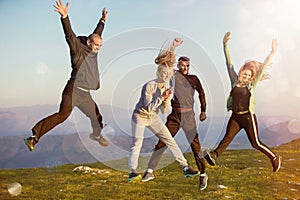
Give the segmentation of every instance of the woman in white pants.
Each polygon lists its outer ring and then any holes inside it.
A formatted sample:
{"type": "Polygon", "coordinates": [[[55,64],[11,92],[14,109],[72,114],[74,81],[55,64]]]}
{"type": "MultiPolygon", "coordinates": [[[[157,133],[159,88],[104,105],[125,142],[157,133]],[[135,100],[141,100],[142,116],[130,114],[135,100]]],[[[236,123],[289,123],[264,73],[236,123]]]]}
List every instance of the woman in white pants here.
{"type": "MultiPolygon", "coordinates": [[[[140,98],[133,112],[132,117],[132,143],[128,160],[128,166],[130,171],[128,181],[131,182],[139,181],[141,179],[141,175],[137,173],[138,160],[142,146],[143,141],[144,137],[144,131],[146,127],[150,129],[159,139],[165,143],[178,163],[182,166],[185,175],[189,175],[191,176],[196,175],[200,172],[194,170],[188,166],[187,160],[186,160],[177,144],[162,120],[158,114],[160,110],[163,114],[167,112],[170,107],[172,90],[167,85],[173,75],[173,67],[172,67],[174,63],[170,62],[158,62],[157,73],[156,72],[157,78],[154,80],[150,81],[143,85],[140,98]]],[[[174,48],[182,43],[181,39],[176,38],[173,43],[172,47],[170,49],[174,50],[174,48]]],[[[173,50],[168,53],[173,55],[173,50]]],[[[173,56],[168,55],[169,58],[173,56]]]]}

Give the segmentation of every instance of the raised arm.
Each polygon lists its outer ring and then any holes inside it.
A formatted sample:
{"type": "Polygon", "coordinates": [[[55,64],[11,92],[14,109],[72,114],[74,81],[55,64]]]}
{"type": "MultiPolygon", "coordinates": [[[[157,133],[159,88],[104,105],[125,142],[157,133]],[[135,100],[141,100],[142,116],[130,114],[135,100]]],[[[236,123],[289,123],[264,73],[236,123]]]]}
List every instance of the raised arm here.
{"type": "Polygon", "coordinates": [[[180,38],[174,38],[173,43],[171,45],[169,49],[171,51],[175,51],[176,47],[180,46],[183,42],[184,41],[180,38]]]}
{"type": "Polygon", "coordinates": [[[272,47],[271,51],[267,57],[266,58],[263,64],[262,65],[262,71],[266,66],[270,65],[271,60],[277,51],[278,43],[276,39],[273,39],[272,42],[272,47]]]}
{"type": "Polygon", "coordinates": [[[158,55],[155,59],[155,63],[158,65],[164,64],[169,67],[172,68],[173,68],[173,66],[176,61],[176,56],[174,52],[176,47],[180,46],[182,44],[183,40],[180,38],[175,38],[169,47],[169,44],[166,49],[166,41],[163,45],[158,55]]]}
{"type": "Polygon", "coordinates": [[[230,54],[229,50],[228,45],[230,38],[231,34],[232,33],[228,32],[226,33],[225,34],[223,38],[223,46],[226,62],[226,64],[229,76],[232,84],[233,84],[235,80],[236,82],[237,76],[237,75],[235,71],[234,70],[232,63],[230,54]]]}
{"type": "Polygon", "coordinates": [[[102,16],[97,25],[94,31],[92,32],[97,34],[101,36],[102,36],[102,33],[104,28],[105,22],[107,18],[108,12],[106,8],[103,8],[102,11],[102,16]]]}
{"type": "Polygon", "coordinates": [[[267,67],[268,66],[269,66],[271,61],[273,57],[277,51],[278,43],[276,39],[273,39],[272,42],[271,51],[266,58],[260,67],[257,77],[253,82],[253,85],[256,85],[257,82],[263,79],[263,76],[266,74],[264,73],[267,67]]]}
{"type": "Polygon", "coordinates": [[[69,20],[68,13],[68,9],[69,3],[66,3],[65,7],[62,3],[62,0],[58,1],[56,1],[56,5],[53,5],[55,9],[54,11],[60,14],[61,18],[61,21],[62,25],[66,40],[69,46],[71,52],[71,56],[75,54],[73,53],[76,52],[80,47],[80,40],[78,40],[75,33],[73,32],[70,21],[69,20]]]}
{"type": "Polygon", "coordinates": [[[229,32],[225,33],[225,34],[223,38],[223,45],[224,51],[226,62],[227,67],[231,67],[229,66],[232,65],[231,57],[229,51],[228,45],[230,38],[231,34],[232,33],[229,32]]]}

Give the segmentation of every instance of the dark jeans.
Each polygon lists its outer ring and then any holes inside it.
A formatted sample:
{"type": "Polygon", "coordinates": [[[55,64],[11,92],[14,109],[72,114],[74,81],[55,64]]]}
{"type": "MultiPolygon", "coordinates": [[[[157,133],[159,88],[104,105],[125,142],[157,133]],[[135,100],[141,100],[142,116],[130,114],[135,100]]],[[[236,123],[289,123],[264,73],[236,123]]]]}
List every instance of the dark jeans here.
{"type": "Polygon", "coordinates": [[[240,114],[235,114],[233,113],[230,118],[227,125],[227,129],[224,137],[220,142],[218,146],[214,151],[218,157],[219,156],[220,156],[241,129],[245,129],[248,138],[253,148],[257,149],[263,153],[271,159],[275,157],[275,154],[264,144],[260,141],[258,135],[258,131],[256,115],[254,114],[250,114],[250,113],[239,115],[240,114]]]}
{"type": "MultiPolygon", "coordinates": [[[[186,112],[184,113],[180,113],[173,110],[167,118],[167,120],[166,125],[170,132],[173,138],[176,135],[180,128],[182,128],[191,147],[193,152],[196,163],[198,168],[201,173],[205,173],[205,162],[202,154],[200,142],[198,136],[198,135],[194,113],[193,111],[186,112]]],[[[163,142],[159,140],[155,147],[155,148],[149,161],[148,168],[153,169],[157,166],[162,156],[164,151],[166,150],[166,146],[163,142]]]]}
{"type": "Polygon", "coordinates": [[[35,135],[37,140],[49,131],[59,124],[63,122],[68,118],[72,111],[75,106],[77,107],[91,120],[91,124],[93,129],[93,134],[98,137],[103,127],[102,121],[102,117],[100,113],[96,103],[92,98],[89,92],[86,92],[73,87],[73,85],[67,84],[62,94],[62,100],[60,104],[59,111],[43,119],[36,124],[32,129],[33,135],[35,135]]]}

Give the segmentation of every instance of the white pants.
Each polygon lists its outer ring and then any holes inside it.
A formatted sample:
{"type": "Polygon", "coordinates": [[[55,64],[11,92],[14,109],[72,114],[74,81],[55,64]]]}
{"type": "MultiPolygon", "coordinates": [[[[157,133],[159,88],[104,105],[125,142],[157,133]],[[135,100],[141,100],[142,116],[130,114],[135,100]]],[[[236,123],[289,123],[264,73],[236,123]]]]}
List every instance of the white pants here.
{"type": "Polygon", "coordinates": [[[152,114],[150,118],[141,116],[137,113],[133,113],[132,120],[132,138],[133,138],[129,156],[128,161],[128,166],[130,170],[131,171],[135,171],[137,169],[139,157],[143,142],[144,137],[144,133],[145,127],[149,128],[162,142],[164,142],[171,152],[177,162],[182,166],[187,166],[188,164],[180,149],[174,139],[171,135],[168,129],[165,125],[161,119],[158,114],[152,114]]]}

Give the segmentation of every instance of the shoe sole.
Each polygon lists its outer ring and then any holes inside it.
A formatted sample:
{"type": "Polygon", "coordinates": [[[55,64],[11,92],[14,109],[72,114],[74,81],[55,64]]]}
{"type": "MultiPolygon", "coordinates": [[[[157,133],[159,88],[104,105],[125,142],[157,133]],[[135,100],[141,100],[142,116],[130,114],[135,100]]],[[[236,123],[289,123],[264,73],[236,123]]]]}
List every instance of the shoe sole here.
{"type": "Polygon", "coordinates": [[[96,140],[94,136],[90,134],[89,138],[93,141],[95,141],[99,143],[100,145],[106,147],[110,145],[108,143],[106,144],[101,143],[100,141],[96,140]]]}
{"type": "Polygon", "coordinates": [[[141,182],[147,182],[156,178],[153,177],[151,177],[147,179],[141,179],[141,182]]]}
{"type": "Polygon", "coordinates": [[[184,177],[187,178],[198,176],[200,174],[199,170],[197,174],[185,174],[184,177]]]}
{"type": "Polygon", "coordinates": [[[207,176],[206,184],[202,187],[199,186],[199,189],[202,190],[206,189],[208,180],[208,178],[207,176]]]}
{"type": "Polygon", "coordinates": [[[207,161],[209,165],[214,166],[216,165],[215,160],[211,157],[209,153],[206,153],[208,154],[204,156],[206,157],[204,157],[206,161],[207,161]]]}
{"type": "Polygon", "coordinates": [[[33,145],[32,147],[31,144],[26,140],[28,139],[24,138],[24,142],[27,147],[28,147],[29,151],[33,151],[34,149],[33,145]]]}
{"type": "Polygon", "coordinates": [[[282,158],[283,157],[279,156],[279,164],[275,171],[273,172],[278,172],[281,166],[282,158]]]}
{"type": "Polygon", "coordinates": [[[97,141],[101,146],[106,147],[110,145],[108,144],[104,144],[98,141],[97,141]]]}
{"type": "Polygon", "coordinates": [[[140,182],[140,181],[142,177],[143,176],[139,175],[137,176],[132,178],[128,178],[128,182],[131,183],[135,183],[140,182]]]}

